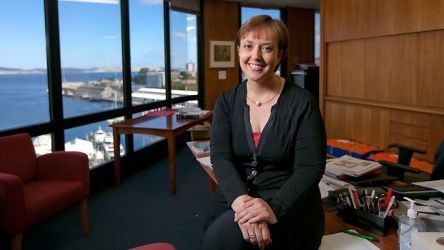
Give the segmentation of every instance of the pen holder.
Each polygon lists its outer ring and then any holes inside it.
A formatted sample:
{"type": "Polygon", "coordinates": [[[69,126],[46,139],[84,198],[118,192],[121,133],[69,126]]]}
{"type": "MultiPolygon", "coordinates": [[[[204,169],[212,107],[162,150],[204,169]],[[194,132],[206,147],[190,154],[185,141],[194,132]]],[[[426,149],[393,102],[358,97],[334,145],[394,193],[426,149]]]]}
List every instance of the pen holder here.
{"type": "Polygon", "coordinates": [[[374,233],[383,236],[387,234],[393,227],[396,223],[394,218],[390,216],[384,218],[371,213],[366,212],[349,208],[342,209],[338,209],[338,214],[346,223],[354,225],[374,233]]]}

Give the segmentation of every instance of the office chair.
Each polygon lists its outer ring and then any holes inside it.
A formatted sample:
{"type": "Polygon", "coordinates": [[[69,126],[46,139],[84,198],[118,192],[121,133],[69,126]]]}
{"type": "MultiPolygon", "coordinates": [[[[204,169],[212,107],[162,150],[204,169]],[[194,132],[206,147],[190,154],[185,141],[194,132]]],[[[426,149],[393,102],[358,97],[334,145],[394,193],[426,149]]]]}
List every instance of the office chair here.
{"type": "MultiPolygon", "coordinates": [[[[409,166],[412,158],[413,153],[418,153],[425,154],[427,151],[420,149],[400,144],[393,143],[388,146],[390,148],[398,148],[398,160],[396,164],[392,162],[383,160],[379,161],[382,165],[387,166],[387,174],[391,176],[397,177],[401,182],[404,178],[405,172],[408,172],[417,174],[421,173],[421,170],[409,166]]],[[[444,141],[442,141],[436,152],[435,157],[435,163],[431,175],[431,180],[442,179],[444,178],[444,141]]]]}

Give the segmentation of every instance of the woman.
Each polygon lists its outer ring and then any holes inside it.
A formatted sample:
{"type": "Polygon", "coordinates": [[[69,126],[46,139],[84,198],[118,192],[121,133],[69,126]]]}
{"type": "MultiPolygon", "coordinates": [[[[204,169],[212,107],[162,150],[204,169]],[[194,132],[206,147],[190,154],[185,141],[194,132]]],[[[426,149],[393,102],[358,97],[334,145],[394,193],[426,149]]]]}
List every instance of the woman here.
{"type": "Polygon", "coordinates": [[[213,200],[206,223],[203,244],[204,250],[227,249],[231,250],[244,249],[315,249],[319,247],[324,228],[324,215],[318,185],[325,168],[325,129],[315,98],[305,90],[278,76],[274,73],[286,54],[288,41],[288,30],[282,22],[261,14],[252,18],[241,27],[236,38],[240,65],[247,79],[242,83],[219,97],[215,105],[212,123],[211,144],[211,157],[213,166],[219,185],[213,196],[213,200]]]}

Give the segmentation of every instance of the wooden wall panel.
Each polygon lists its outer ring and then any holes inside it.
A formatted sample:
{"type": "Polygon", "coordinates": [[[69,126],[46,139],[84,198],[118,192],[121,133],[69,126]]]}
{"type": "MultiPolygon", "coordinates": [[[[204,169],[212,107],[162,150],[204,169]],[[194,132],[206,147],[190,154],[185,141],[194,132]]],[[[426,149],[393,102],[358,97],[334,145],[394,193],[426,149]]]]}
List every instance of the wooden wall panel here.
{"type": "Polygon", "coordinates": [[[291,76],[291,71],[297,69],[297,65],[302,63],[309,64],[314,63],[314,10],[310,9],[291,8],[287,8],[287,26],[290,32],[290,40],[287,59],[287,76],[291,76]]]}
{"type": "MultiPolygon", "coordinates": [[[[330,43],[326,45],[327,63],[326,61],[327,66],[328,65],[325,76],[328,80],[328,85],[326,85],[326,91],[325,96],[341,96],[343,87],[342,86],[342,72],[344,67],[342,63],[342,57],[343,59],[342,50],[342,43],[330,43]]],[[[321,70],[322,72],[322,67],[321,70]]],[[[322,82],[322,77],[321,80],[322,82]]]]}
{"type": "Polygon", "coordinates": [[[324,35],[322,47],[325,53],[321,54],[321,89],[325,115],[328,137],[341,137],[385,147],[390,143],[400,143],[428,150],[425,159],[431,161],[439,144],[444,138],[444,17],[444,1],[424,0],[321,0],[321,15],[323,25],[320,32],[324,35]]]}
{"type": "Polygon", "coordinates": [[[355,105],[331,101],[327,101],[326,104],[325,122],[327,131],[328,138],[345,138],[385,148],[389,144],[390,121],[390,111],[381,108],[369,107],[361,105],[355,105]]]}
{"type": "Polygon", "coordinates": [[[440,140],[444,139],[444,133],[443,131],[439,137],[440,132],[435,130],[442,126],[440,129],[444,128],[444,122],[440,126],[440,121],[444,121],[444,117],[405,111],[392,111],[391,116],[391,128],[390,141],[394,143],[399,143],[427,150],[426,156],[418,154],[414,156],[420,158],[424,158],[429,161],[433,161],[435,151],[440,140]]]}
{"type": "Polygon", "coordinates": [[[431,122],[430,127],[431,133],[430,131],[429,144],[427,149],[428,153],[428,158],[431,162],[433,158],[437,148],[444,139],[444,116],[431,116],[430,121],[431,122]]]}
{"type": "Polygon", "coordinates": [[[419,79],[416,91],[418,93],[417,100],[418,104],[435,107],[444,107],[444,53],[444,30],[433,32],[426,32],[420,33],[418,40],[418,49],[420,52],[418,69],[419,71],[418,75],[419,79]]]}
{"type": "Polygon", "coordinates": [[[238,28],[240,18],[239,15],[239,4],[234,2],[230,2],[211,0],[207,0],[203,1],[204,5],[203,17],[204,23],[204,51],[205,99],[205,109],[212,109],[217,98],[223,91],[230,89],[239,83],[239,70],[237,53],[235,52],[235,68],[209,68],[209,46],[210,40],[234,41],[238,28]],[[226,80],[218,80],[218,71],[222,71],[226,71],[226,80]]]}
{"type": "Polygon", "coordinates": [[[354,0],[329,0],[323,2],[326,12],[323,18],[325,18],[325,42],[348,40],[359,38],[365,38],[417,32],[429,30],[444,29],[444,1],[440,0],[364,0],[358,1],[354,0]]]}
{"type": "Polygon", "coordinates": [[[444,98],[436,93],[444,93],[444,72],[441,68],[444,64],[444,30],[393,36],[328,43],[327,50],[327,77],[328,81],[327,88],[327,95],[369,100],[407,105],[415,105],[444,109],[444,98]]]}
{"type": "Polygon", "coordinates": [[[363,98],[364,96],[364,55],[364,42],[361,40],[356,40],[354,41],[349,41],[335,45],[335,43],[330,43],[328,49],[329,56],[328,57],[328,76],[329,82],[327,95],[341,96],[345,96],[353,98],[363,98]],[[331,73],[332,78],[329,77],[331,73]]]}

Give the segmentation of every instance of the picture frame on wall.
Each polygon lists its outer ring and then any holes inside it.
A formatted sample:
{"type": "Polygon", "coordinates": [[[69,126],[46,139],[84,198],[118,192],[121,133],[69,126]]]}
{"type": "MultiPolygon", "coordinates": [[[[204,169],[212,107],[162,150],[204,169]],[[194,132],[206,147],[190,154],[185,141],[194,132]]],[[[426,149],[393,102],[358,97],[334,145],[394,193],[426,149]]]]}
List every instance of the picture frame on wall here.
{"type": "Polygon", "coordinates": [[[235,50],[235,45],[234,41],[210,41],[210,68],[234,68],[235,56],[234,52],[235,50]]]}

